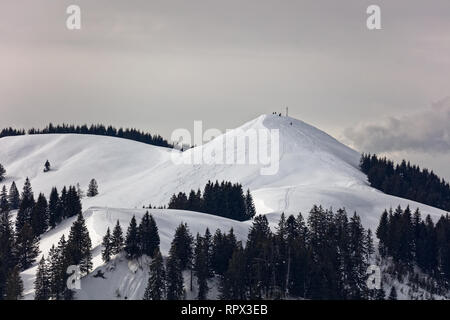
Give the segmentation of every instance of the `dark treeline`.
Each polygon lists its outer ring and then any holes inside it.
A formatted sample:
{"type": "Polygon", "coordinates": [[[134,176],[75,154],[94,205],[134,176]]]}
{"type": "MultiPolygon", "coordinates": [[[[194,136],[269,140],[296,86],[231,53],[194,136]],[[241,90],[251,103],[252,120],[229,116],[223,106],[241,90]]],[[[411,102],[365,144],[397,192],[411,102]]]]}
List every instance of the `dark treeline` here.
{"type": "MultiPolygon", "coordinates": [[[[92,269],[92,257],[91,253],[92,245],[90,237],[82,214],[80,213],[72,225],[67,241],[64,235],[62,235],[57,245],[53,245],[50,250],[46,259],[43,255],[39,263],[34,284],[35,292],[35,300],[47,300],[51,299],[56,300],[69,300],[73,298],[74,294],[73,290],[67,284],[70,274],[68,274],[69,266],[78,266],[79,270],[81,276],[88,274],[92,269]]],[[[76,270],[71,271],[76,273],[76,270]]]]}
{"type": "MultiPolygon", "coordinates": [[[[207,280],[215,276],[219,278],[220,299],[274,299],[290,297],[314,299],[366,299],[384,298],[384,292],[380,290],[372,291],[367,289],[366,283],[368,260],[373,251],[371,235],[362,226],[359,218],[356,214],[349,218],[343,209],[335,213],[314,205],[306,222],[301,215],[286,217],[282,215],[276,232],[272,232],[265,216],[256,216],[250,229],[245,246],[235,238],[232,230],[224,234],[218,229],[212,237],[208,229],[203,236],[197,234],[195,241],[189,233],[187,225],[181,225],[176,231],[166,267],[168,272],[173,269],[192,270],[196,278],[198,299],[206,299],[209,289],[207,280]]],[[[182,299],[182,283],[174,284],[172,279],[180,278],[177,270],[178,276],[167,278],[167,299],[182,299]]]]}
{"type": "Polygon", "coordinates": [[[0,131],[0,138],[8,136],[16,136],[25,135],[26,133],[26,131],[22,129],[18,130],[19,129],[14,129],[10,127],[9,128],[5,128],[0,131]]]}
{"type": "MultiPolygon", "coordinates": [[[[219,280],[219,299],[268,299],[289,298],[326,299],[385,299],[384,290],[369,290],[366,284],[368,263],[374,251],[370,231],[363,228],[358,215],[347,216],[346,211],[342,209],[334,213],[314,205],[306,222],[301,215],[286,217],[282,215],[275,232],[270,229],[266,216],[256,216],[250,229],[245,246],[237,240],[232,229],[225,233],[218,229],[213,236],[207,228],[204,235],[197,234],[194,239],[187,224],[181,223],[175,231],[167,259],[163,259],[159,250],[159,239],[156,226],[152,217],[146,213],[138,226],[134,216],[130,222],[124,245],[124,250],[128,259],[134,259],[145,253],[143,248],[148,248],[147,253],[152,250],[152,259],[149,269],[149,278],[143,299],[152,300],[166,299],[171,300],[186,299],[188,291],[195,291],[198,299],[207,299],[213,277],[219,280]],[[189,278],[184,281],[183,274],[189,278]]],[[[108,229],[104,239],[105,246],[103,252],[111,252],[111,233],[108,229]]],[[[110,257],[103,256],[105,261],[109,261],[110,257]]]]}
{"type": "Polygon", "coordinates": [[[418,166],[407,163],[404,159],[400,164],[394,165],[394,162],[385,158],[379,158],[375,155],[363,154],[360,163],[360,168],[368,177],[371,186],[389,194],[416,201],[448,211],[450,210],[450,187],[449,183],[438,177],[433,171],[423,170],[418,166]]]}
{"type": "Polygon", "coordinates": [[[188,196],[182,192],[172,196],[169,203],[168,208],[173,209],[186,210],[202,212],[241,221],[252,219],[256,212],[252,196],[248,189],[245,195],[241,185],[237,183],[233,185],[231,182],[223,181],[221,183],[208,181],[202,194],[200,190],[191,190],[188,196]]]}
{"type": "MultiPolygon", "coordinates": [[[[36,201],[28,177],[20,195],[13,181],[8,195],[5,185],[0,194],[0,299],[22,299],[23,284],[19,272],[29,268],[34,264],[39,253],[39,236],[66,218],[78,215],[78,219],[73,223],[67,242],[63,236],[57,248],[53,247],[47,260],[43,258],[39,264],[37,282],[52,279],[48,284],[51,288],[58,281],[59,291],[49,291],[43,294],[47,297],[59,298],[64,294],[65,298],[70,298],[72,293],[66,286],[67,275],[66,270],[69,265],[79,265],[82,272],[88,272],[92,267],[90,252],[91,244],[81,211],[81,203],[76,187],[63,188],[59,197],[56,187],[52,190],[49,203],[43,194],[39,194],[36,201]],[[15,225],[11,222],[10,211],[18,209],[15,225]]],[[[37,292],[38,296],[42,293],[37,292]]]]}
{"type": "MultiPolygon", "coordinates": [[[[86,134],[108,136],[122,138],[136,141],[148,144],[165,147],[173,147],[170,143],[159,135],[153,135],[134,128],[121,128],[117,129],[111,126],[105,126],[101,124],[87,126],[87,125],[78,126],[65,124],[59,125],[54,125],[51,123],[43,129],[38,129],[32,128],[27,131],[28,134],[86,134]]],[[[26,134],[25,130],[18,130],[10,128],[7,128],[0,131],[0,137],[22,135],[26,134]]]]}
{"type": "Polygon", "coordinates": [[[82,212],[81,198],[82,191],[75,186],[63,187],[60,195],[56,187],[53,187],[49,196],[49,201],[41,192],[36,201],[33,193],[30,181],[27,177],[23,188],[22,194],[20,196],[14,181],[7,194],[5,185],[3,188],[2,197],[7,204],[9,210],[14,210],[18,209],[15,225],[15,229],[18,234],[27,223],[31,228],[33,235],[39,236],[45,232],[50,228],[53,228],[63,220],[77,215],[82,212]]]}
{"type": "Polygon", "coordinates": [[[81,214],[82,210],[79,193],[74,186],[64,187],[60,196],[57,189],[53,188],[48,201],[42,192],[35,201],[35,199],[29,179],[27,178],[24,184],[22,193],[20,194],[14,181],[11,185],[8,193],[4,185],[0,194],[0,299],[16,299],[21,297],[22,283],[18,273],[32,266],[39,254],[39,237],[50,228],[53,228],[64,219],[81,214]],[[17,210],[17,215],[14,226],[10,220],[10,210],[17,210]]]}
{"type": "Polygon", "coordinates": [[[442,216],[435,225],[428,214],[424,221],[418,208],[413,214],[408,206],[404,211],[400,206],[394,210],[384,211],[381,217],[376,233],[379,240],[379,252],[382,257],[392,257],[395,263],[396,269],[396,273],[401,276],[406,274],[407,271],[412,272],[414,267],[417,266],[424,272],[436,280],[441,288],[448,291],[450,280],[450,219],[448,215],[442,216]]]}

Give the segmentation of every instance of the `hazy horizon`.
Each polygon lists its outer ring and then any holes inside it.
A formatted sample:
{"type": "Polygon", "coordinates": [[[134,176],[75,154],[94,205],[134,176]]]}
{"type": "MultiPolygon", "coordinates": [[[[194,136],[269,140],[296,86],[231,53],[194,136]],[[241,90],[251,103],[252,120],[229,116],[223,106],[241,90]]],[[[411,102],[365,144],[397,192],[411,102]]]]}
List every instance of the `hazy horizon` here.
{"type": "Polygon", "coordinates": [[[342,3],[330,0],[300,1],[251,0],[245,1],[148,1],[140,0],[128,1],[108,0],[49,1],[4,0],[0,6],[0,126],[21,128],[42,127],[49,123],[98,123],[137,128],[159,134],[168,139],[175,128],[192,129],[194,120],[202,120],[205,128],[232,129],[262,114],[285,111],[287,105],[290,115],[317,127],[359,151],[383,154],[398,160],[405,158],[450,180],[450,85],[448,78],[450,72],[450,2],[446,0],[421,1],[351,0],[342,3]],[[82,30],[67,30],[66,25],[66,9],[71,3],[81,7],[82,30]],[[366,26],[366,8],[372,4],[380,5],[382,30],[368,30],[366,26]]]}

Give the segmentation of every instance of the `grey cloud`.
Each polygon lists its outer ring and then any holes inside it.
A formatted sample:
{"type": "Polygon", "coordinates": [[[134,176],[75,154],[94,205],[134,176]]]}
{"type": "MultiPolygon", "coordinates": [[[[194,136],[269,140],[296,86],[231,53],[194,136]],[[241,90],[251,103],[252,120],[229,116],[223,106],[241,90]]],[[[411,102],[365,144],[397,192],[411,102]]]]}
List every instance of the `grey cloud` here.
{"type": "Polygon", "coordinates": [[[365,124],[361,124],[354,128],[349,128],[345,130],[345,137],[358,149],[363,152],[369,152],[384,153],[406,151],[444,153],[450,153],[450,97],[435,103],[429,108],[422,111],[400,117],[390,117],[378,123],[365,124]]]}

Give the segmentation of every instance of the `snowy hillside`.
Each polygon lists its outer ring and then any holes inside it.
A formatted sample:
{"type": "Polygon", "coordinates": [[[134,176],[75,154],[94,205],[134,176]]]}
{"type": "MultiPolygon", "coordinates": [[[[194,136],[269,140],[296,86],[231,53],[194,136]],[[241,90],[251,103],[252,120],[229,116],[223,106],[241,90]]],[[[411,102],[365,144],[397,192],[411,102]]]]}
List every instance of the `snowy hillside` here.
{"type": "MultiPolygon", "coordinates": [[[[193,236],[198,232],[203,234],[208,227],[213,233],[218,228],[224,231],[228,231],[232,227],[238,240],[245,240],[250,222],[240,222],[201,213],[177,210],[168,210],[150,209],[149,211],[155,219],[159,229],[159,235],[161,240],[161,244],[160,248],[163,255],[167,255],[170,248],[170,243],[173,237],[175,228],[181,223],[187,223],[193,236]]],[[[103,264],[101,257],[101,243],[108,227],[112,230],[118,219],[123,229],[125,230],[134,214],[138,222],[147,210],[141,209],[112,209],[108,208],[92,207],[84,212],[84,217],[92,240],[94,269],[103,264]]],[[[63,234],[67,237],[71,226],[76,217],[74,217],[64,221],[53,230],[46,233],[41,237],[40,246],[41,253],[47,256],[49,250],[53,244],[57,244],[60,238],[63,234]]],[[[26,298],[32,298],[33,288],[33,283],[37,267],[36,266],[23,272],[22,275],[25,289],[24,293],[26,298]]],[[[120,283],[128,280],[119,278],[115,279],[120,283]]],[[[142,290],[145,289],[146,282],[144,282],[142,290]]],[[[147,275],[147,269],[144,275],[145,278],[147,275]]]]}
{"type": "MultiPolygon", "coordinates": [[[[83,198],[83,209],[93,206],[127,208],[139,208],[150,203],[157,206],[167,204],[172,194],[181,191],[187,192],[191,189],[203,188],[208,180],[227,180],[240,183],[252,191],[258,213],[307,213],[313,204],[319,203],[326,207],[345,207],[350,211],[356,210],[367,227],[374,228],[378,222],[379,215],[386,207],[409,204],[413,207],[420,207],[423,213],[438,217],[443,211],[428,206],[384,194],[368,186],[365,175],[358,170],[359,154],[318,129],[296,119],[271,115],[263,115],[201,146],[183,152],[144,144],[133,141],[110,137],[75,135],[40,135],[0,138],[0,162],[7,168],[8,174],[5,184],[10,184],[14,179],[20,189],[25,177],[29,177],[35,192],[43,192],[48,195],[53,185],[60,189],[65,185],[80,183],[85,190],[91,178],[98,180],[100,193],[96,198],[83,198]],[[253,130],[267,130],[278,129],[280,138],[280,157],[279,170],[276,175],[260,175],[261,165],[249,164],[174,164],[172,157],[190,158],[193,153],[209,154],[220,158],[225,152],[224,139],[228,136],[240,137],[253,130]],[[44,163],[48,158],[54,169],[46,174],[42,171],[44,163]]],[[[249,148],[236,152],[237,159],[246,157],[249,148]]]]}
{"type": "MultiPolygon", "coordinates": [[[[244,188],[251,188],[258,214],[267,214],[270,223],[276,223],[281,213],[294,214],[301,212],[306,215],[314,204],[336,208],[345,207],[348,212],[358,211],[366,228],[376,229],[380,215],[385,208],[409,205],[414,208],[419,207],[423,215],[429,214],[435,218],[443,214],[442,210],[384,194],[370,187],[365,176],[358,168],[360,154],[344,145],[320,130],[296,119],[271,115],[263,115],[201,146],[183,152],[122,139],[98,136],[60,134],[7,137],[0,139],[0,161],[7,169],[7,177],[3,183],[8,186],[14,180],[20,189],[26,177],[30,178],[34,193],[44,192],[47,196],[54,185],[60,190],[63,186],[79,184],[85,191],[89,182],[93,177],[98,181],[100,194],[93,198],[83,198],[84,214],[93,244],[94,268],[102,266],[100,242],[108,226],[112,228],[118,218],[125,229],[134,214],[139,221],[144,212],[141,206],[150,204],[158,206],[167,204],[172,194],[182,191],[187,192],[192,189],[203,188],[208,180],[227,180],[241,183],[244,188]],[[251,164],[175,164],[172,158],[186,159],[197,153],[208,154],[213,157],[227,157],[223,141],[228,137],[238,138],[254,130],[267,130],[278,129],[280,140],[280,160],[278,173],[274,175],[260,175],[261,165],[251,164]],[[44,174],[43,167],[48,158],[53,170],[44,174]]],[[[187,222],[193,234],[204,233],[207,226],[213,233],[216,228],[226,231],[233,226],[237,239],[244,240],[251,222],[239,222],[195,212],[151,209],[159,228],[163,256],[167,253],[175,228],[181,222],[187,222]]],[[[125,271],[124,262],[118,258],[113,282],[105,283],[106,297],[112,298],[119,287],[130,298],[141,296],[147,274],[141,270],[134,275],[120,276],[125,271]]],[[[67,235],[74,218],[70,218],[42,236],[40,246],[42,253],[46,255],[52,244],[56,244],[63,233],[67,235]]],[[[26,298],[32,298],[36,265],[22,273],[26,298]]],[[[89,291],[89,287],[102,279],[89,280],[92,275],[84,280],[83,291],[79,293],[82,298],[101,298],[96,291],[89,291]]],[[[244,159],[249,153],[247,148],[243,150],[236,150],[236,159],[244,159]]]]}

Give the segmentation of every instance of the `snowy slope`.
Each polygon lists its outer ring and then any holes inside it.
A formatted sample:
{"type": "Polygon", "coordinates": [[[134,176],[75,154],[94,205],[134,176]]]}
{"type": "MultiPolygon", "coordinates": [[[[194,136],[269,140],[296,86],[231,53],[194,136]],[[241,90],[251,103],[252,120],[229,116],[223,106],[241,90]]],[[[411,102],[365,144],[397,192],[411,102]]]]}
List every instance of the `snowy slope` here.
{"type": "MultiPolygon", "coordinates": [[[[126,208],[139,208],[150,203],[157,206],[167,204],[172,194],[181,191],[187,192],[191,189],[203,188],[208,180],[228,180],[241,183],[252,191],[258,213],[307,213],[314,203],[319,203],[326,207],[345,207],[350,211],[356,210],[361,216],[366,227],[375,228],[380,214],[385,207],[410,204],[413,208],[420,207],[423,213],[438,217],[443,211],[428,206],[384,194],[368,186],[366,176],[358,170],[359,154],[318,129],[296,119],[271,115],[263,115],[201,146],[183,152],[144,144],[133,141],[109,137],[78,135],[42,135],[0,138],[0,161],[9,172],[5,184],[9,185],[14,179],[20,189],[26,176],[30,177],[34,191],[48,195],[52,186],[56,186],[60,189],[65,185],[80,183],[85,190],[90,179],[97,178],[100,193],[96,198],[83,198],[83,208],[94,206],[126,208]],[[267,130],[278,129],[280,137],[280,159],[279,170],[276,175],[266,176],[260,174],[261,165],[247,164],[228,165],[224,164],[174,164],[172,156],[188,158],[194,153],[211,154],[218,158],[231,150],[225,150],[223,141],[228,136],[240,137],[253,130],[267,130]],[[47,173],[42,173],[43,165],[47,158],[55,169],[47,173]]],[[[245,157],[248,153],[248,148],[236,154],[237,160],[245,157]]]]}
{"type": "MultiPolygon", "coordinates": [[[[350,212],[357,211],[365,227],[376,228],[381,213],[385,208],[409,205],[414,208],[419,207],[424,215],[429,214],[435,219],[445,212],[438,209],[411,201],[387,195],[372,188],[368,185],[366,176],[358,170],[359,154],[318,129],[296,119],[271,115],[263,115],[201,146],[182,152],[117,138],[85,135],[38,135],[0,138],[0,162],[5,166],[8,176],[4,183],[8,186],[14,179],[20,189],[25,178],[29,177],[35,193],[44,192],[47,196],[54,185],[60,190],[63,186],[78,183],[86,190],[89,180],[94,178],[98,181],[100,194],[96,197],[83,199],[86,220],[94,246],[94,266],[101,268],[100,242],[108,226],[112,227],[117,219],[121,220],[122,228],[126,228],[133,214],[139,219],[145,211],[141,209],[143,205],[166,205],[172,194],[181,191],[187,192],[191,189],[203,188],[208,180],[227,180],[241,183],[252,191],[258,213],[265,214],[273,225],[277,222],[282,211],[288,214],[307,213],[314,203],[335,208],[345,207],[350,212]],[[210,155],[214,158],[228,157],[231,150],[225,149],[224,140],[231,137],[236,138],[245,136],[255,130],[268,132],[273,129],[279,130],[280,144],[280,160],[278,174],[261,176],[261,164],[189,164],[175,165],[172,158],[189,158],[198,153],[210,155]],[[43,164],[48,159],[52,165],[52,171],[43,174],[43,164]]],[[[162,241],[161,245],[163,253],[167,253],[175,228],[181,221],[188,223],[193,233],[204,232],[207,226],[213,232],[217,227],[225,231],[233,227],[239,239],[245,239],[250,222],[242,223],[200,213],[166,210],[151,210],[157,221],[162,241]]],[[[134,275],[122,274],[128,272],[124,262],[118,257],[116,270],[111,274],[115,281],[104,283],[104,290],[109,292],[105,297],[114,298],[114,292],[119,287],[128,298],[141,296],[147,274],[142,270],[134,275]]],[[[62,234],[67,234],[74,219],[69,219],[53,230],[43,235],[41,241],[41,252],[46,255],[52,244],[56,244],[62,234]]],[[[22,273],[27,298],[31,298],[36,266],[22,273]]],[[[84,280],[86,289],[78,294],[85,298],[100,298],[99,293],[88,289],[101,279],[90,277],[84,280]]],[[[249,149],[236,150],[236,159],[246,159],[249,149]]]]}
{"type": "MultiPolygon", "coordinates": [[[[195,235],[199,233],[203,234],[208,227],[212,233],[219,228],[223,231],[229,231],[232,227],[238,240],[245,240],[250,222],[241,222],[201,213],[178,210],[168,210],[150,209],[148,211],[152,214],[156,221],[159,231],[161,242],[160,248],[163,255],[167,255],[170,248],[170,244],[177,226],[181,223],[187,223],[192,234],[195,235]]],[[[92,253],[94,269],[102,265],[101,254],[101,243],[108,227],[112,230],[118,219],[125,233],[133,214],[136,218],[138,223],[147,210],[142,209],[116,209],[96,207],[92,207],[84,212],[84,216],[91,238],[93,249],[92,253]]],[[[41,254],[47,256],[52,244],[56,245],[63,233],[67,239],[71,225],[76,218],[76,216],[64,221],[54,229],[42,235],[40,243],[41,254]]],[[[35,266],[22,273],[25,290],[25,298],[29,299],[33,297],[33,283],[37,267],[35,266]]],[[[116,274],[115,281],[123,286],[123,281],[131,281],[127,278],[122,279],[116,274]]],[[[134,280],[139,281],[139,274],[136,275],[128,274],[128,268],[124,272],[134,280]]],[[[148,268],[142,276],[147,277],[148,268]]],[[[137,283],[132,281],[131,286],[137,283]]],[[[88,294],[85,290],[83,294],[88,294]]]]}

